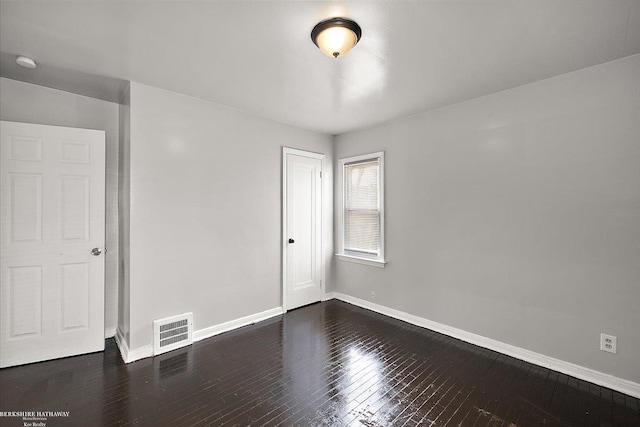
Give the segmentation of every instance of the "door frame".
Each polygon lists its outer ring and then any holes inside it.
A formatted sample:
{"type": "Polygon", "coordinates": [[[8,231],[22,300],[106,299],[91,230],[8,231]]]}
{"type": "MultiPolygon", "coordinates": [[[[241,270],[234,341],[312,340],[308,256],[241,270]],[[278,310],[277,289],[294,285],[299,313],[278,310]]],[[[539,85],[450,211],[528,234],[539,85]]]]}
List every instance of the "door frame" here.
{"type": "Polygon", "coordinates": [[[321,267],[321,301],[324,300],[326,286],[325,273],[325,246],[324,229],[323,225],[325,218],[325,185],[326,155],[324,154],[296,149],[283,146],[282,149],[282,221],[281,225],[282,231],[282,252],[281,250],[282,264],[281,286],[282,294],[282,308],[284,313],[288,310],[287,301],[287,291],[286,287],[287,281],[287,250],[288,246],[287,223],[287,156],[289,154],[321,160],[320,200],[321,205],[320,224],[321,267]]]}

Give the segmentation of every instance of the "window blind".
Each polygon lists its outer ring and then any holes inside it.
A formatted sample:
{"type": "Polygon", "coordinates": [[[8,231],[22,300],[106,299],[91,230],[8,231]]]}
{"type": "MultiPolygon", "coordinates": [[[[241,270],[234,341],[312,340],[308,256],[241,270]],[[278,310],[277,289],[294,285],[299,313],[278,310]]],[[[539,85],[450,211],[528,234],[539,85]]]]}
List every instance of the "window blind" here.
{"type": "Polygon", "coordinates": [[[377,258],[380,252],[380,190],[379,186],[380,170],[380,159],[373,159],[344,165],[345,199],[344,226],[344,251],[377,258]]]}

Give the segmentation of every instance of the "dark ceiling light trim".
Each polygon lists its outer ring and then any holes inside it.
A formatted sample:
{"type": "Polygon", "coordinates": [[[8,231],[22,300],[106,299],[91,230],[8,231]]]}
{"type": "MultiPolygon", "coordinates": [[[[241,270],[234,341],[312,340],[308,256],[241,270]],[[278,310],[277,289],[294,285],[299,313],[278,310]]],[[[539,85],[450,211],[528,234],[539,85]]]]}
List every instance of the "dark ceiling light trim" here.
{"type": "Polygon", "coordinates": [[[338,56],[343,55],[354,46],[358,43],[362,35],[361,27],[354,21],[346,18],[339,17],[336,17],[319,22],[313,29],[311,33],[311,39],[318,48],[326,54],[337,58],[338,56]],[[325,31],[333,28],[344,28],[352,32],[355,37],[354,43],[343,47],[343,49],[334,51],[329,50],[318,41],[320,36],[325,31]]]}

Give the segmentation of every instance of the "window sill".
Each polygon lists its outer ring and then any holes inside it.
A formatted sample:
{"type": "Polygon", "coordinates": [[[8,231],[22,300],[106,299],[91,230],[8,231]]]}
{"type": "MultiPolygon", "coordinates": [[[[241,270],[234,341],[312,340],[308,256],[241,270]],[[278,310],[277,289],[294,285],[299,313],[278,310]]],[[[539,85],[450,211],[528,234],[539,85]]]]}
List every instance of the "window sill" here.
{"type": "Polygon", "coordinates": [[[336,254],[339,260],[373,266],[379,268],[385,268],[386,261],[375,260],[347,255],[341,254],[336,254]]]}

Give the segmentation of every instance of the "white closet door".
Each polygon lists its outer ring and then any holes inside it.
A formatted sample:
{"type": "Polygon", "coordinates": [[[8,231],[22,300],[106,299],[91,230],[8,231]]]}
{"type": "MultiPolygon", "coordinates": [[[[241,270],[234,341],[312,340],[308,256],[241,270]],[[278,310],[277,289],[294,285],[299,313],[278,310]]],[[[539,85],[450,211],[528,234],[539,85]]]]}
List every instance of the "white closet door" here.
{"type": "Polygon", "coordinates": [[[322,294],[321,273],[322,269],[321,214],[321,177],[322,163],[321,159],[291,154],[285,154],[286,168],[286,221],[285,226],[286,286],[286,309],[292,309],[321,300],[322,294]]]}
{"type": "Polygon", "coordinates": [[[104,350],[104,252],[105,230],[105,132],[100,131],[1,121],[0,126],[1,141],[0,186],[1,198],[0,225],[0,367],[4,367],[104,350]]]}

